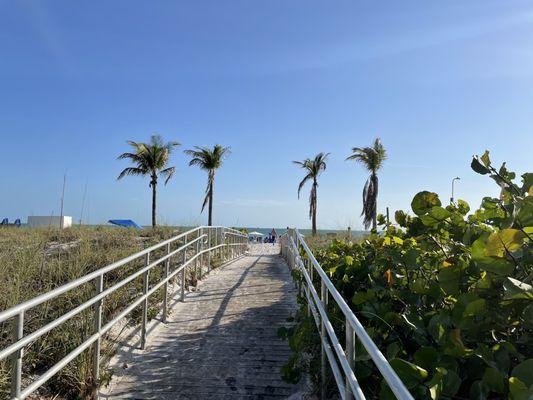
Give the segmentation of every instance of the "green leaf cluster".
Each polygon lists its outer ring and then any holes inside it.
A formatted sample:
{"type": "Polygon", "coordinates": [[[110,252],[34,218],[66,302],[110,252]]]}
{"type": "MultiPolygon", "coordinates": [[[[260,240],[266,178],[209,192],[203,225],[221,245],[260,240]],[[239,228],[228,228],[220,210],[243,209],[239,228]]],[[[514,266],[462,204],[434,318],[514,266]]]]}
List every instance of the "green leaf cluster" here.
{"type": "MultiPolygon", "coordinates": [[[[488,151],[481,156],[472,158],[472,170],[493,179],[502,192],[498,198],[485,197],[479,209],[471,213],[469,205],[463,201],[444,206],[436,193],[422,191],[412,199],[412,214],[400,210],[395,213],[396,225],[382,224],[382,230],[357,243],[335,240],[326,247],[314,249],[316,257],[332,281],[416,399],[533,399],[533,189],[533,174],[527,172],[518,183],[515,173],[508,171],[504,163],[498,170],[492,166],[488,151]]],[[[356,343],[356,375],[368,398],[390,399],[394,397],[362,346],[356,343]]],[[[328,311],[340,338],[344,338],[341,314],[330,301],[328,311]]],[[[313,353],[303,345],[297,351],[313,353]]]]}

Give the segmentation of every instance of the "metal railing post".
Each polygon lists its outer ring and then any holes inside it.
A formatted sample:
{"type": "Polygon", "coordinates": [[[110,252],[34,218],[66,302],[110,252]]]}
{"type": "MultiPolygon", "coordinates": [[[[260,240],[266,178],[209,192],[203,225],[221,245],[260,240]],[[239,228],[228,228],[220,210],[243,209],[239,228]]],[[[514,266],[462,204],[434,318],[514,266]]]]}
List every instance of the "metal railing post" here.
{"type": "MultiPolygon", "coordinates": [[[[355,343],[355,333],[348,320],[345,317],[346,331],[346,343],[345,354],[351,370],[353,370],[355,363],[354,345],[355,343]]],[[[354,395],[350,386],[350,381],[346,376],[345,387],[345,399],[350,400],[354,399],[354,395]]]]}
{"type": "MultiPolygon", "coordinates": [[[[12,366],[11,387],[11,398],[19,398],[21,393],[22,370],[22,366],[23,350],[21,349],[13,354],[12,366]]],[[[22,311],[16,316],[13,332],[14,342],[15,342],[23,338],[24,316],[24,311],[22,311]]]]}
{"type": "Polygon", "coordinates": [[[221,256],[224,263],[226,260],[226,253],[227,249],[226,242],[226,238],[224,235],[224,231],[221,227],[221,244],[223,244],[223,246],[221,248],[221,256]]]}
{"type": "MultiPolygon", "coordinates": [[[[218,228],[215,228],[214,237],[215,235],[215,242],[214,246],[216,247],[218,244],[218,228]]],[[[213,253],[213,257],[217,258],[218,256],[218,249],[215,249],[215,252],[213,253]]]]}
{"type": "MultiPolygon", "coordinates": [[[[185,296],[185,291],[186,271],[186,267],[184,267],[181,272],[181,286],[180,291],[181,289],[180,299],[183,303],[185,296]]],[[[184,248],[182,253],[182,267],[186,262],[186,256],[187,248],[184,248]]],[[[184,238],[184,246],[186,245],[187,241],[187,235],[185,235],[184,238]]]]}
{"type": "MultiPolygon", "coordinates": [[[[146,341],[147,321],[148,317],[148,297],[143,300],[142,320],[141,337],[141,344],[140,348],[143,350],[145,349],[146,341]]],[[[146,295],[148,293],[149,285],[149,269],[144,273],[143,282],[143,295],[146,295]]],[[[150,253],[148,253],[145,258],[145,267],[149,266],[150,260],[150,253]]]]}
{"type": "Polygon", "coordinates": [[[208,274],[211,270],[211,250],[210,250],[212,246],[211,241],[211,236],[212,238],[211,232],[212,234],[212,229],[210,226],[207,231],[207,246],[209,250],[208,249],[207,256],[207,260],[208,274]]]}
{"type": "Polygon", "coordinates": [[[199,247],[199,251],[201,254],[199,258],[199,275],[200,279],[202,279],[203,273],[203,265],[205,261],[205,254],[202,253],[204,246],[204,241],[203,234],[204,230],[205,229],[201,228],[200,233],[199,247]]]}
{"type": "MultiPolygon", "coordinates": [[[[99,367],[101,348],[101,338],[99,338],[94,342],[93,365],[93,384],[98,385],[99,378],[100,372],[99,367]]],[[[99,300],[95,305],[94,310],[95,315],[94,319],[94,323],[95,333],[99,333],[101,328],[102,320],[102,312],[103,300],[99,300]]],[[[103,274],[96,278],[96,289],[97,295],[103,291],[104,283],[104,279],[103,274]]]]}
{"type": "MultiPolygon", "coordinates": [[[[307,298],[308,310],[307,312],[308,316],[312,316],[311,307],[311,290],[309,286],[309,283],[306,283],[306,294],[307,298]]],[[[311,270],[311,263],[310,261],[307,257],[303,259],[305,260],[304,264],[304,268],[307,269],[308,274],[311,275],[311,279],[312,279],[311,270]]]]}
{"type": "MultiPolygon", "coordinates": [[[[321,399],[324,400],[326,397],[326,354],[324,346],[324,342],[327,340],[326,333],[325,323],[323,318],[321,318],[321,371],[321,399]]],[[[327,297],[328,295],[326,286],[324,281],[321,279],[321,302],[327,314],[327,297]]]]}
{"type": "MultiPolygon", "coordinates": [[[[163,307],[162,305],[163,313],[162,319],[165,324],[167,322],[168,302],[168,282],[167,280],[163,286],[164,293],[163,294],[163,307]]],[[[168,278],[170,267],[170,257],[166,260],[165,264],[164,279],[168,278]]],[[[170,243],[168,244],[167,245],[167,255],[169,255],[171,251],[171,247],[170,243]]]]}
{"type": "MultiPolygon", "coordinates": [[[[195,286],[198,286],[199,277],[198,275],[198,271],[199,257],[198,257],[200,246],[200,240],[197,240],[195,244],[195,267],[195,278],[196,282],[195,286]]],[[[200,230],[199,229],[197,239],[199,238],[200,234],[200,230]]]]}

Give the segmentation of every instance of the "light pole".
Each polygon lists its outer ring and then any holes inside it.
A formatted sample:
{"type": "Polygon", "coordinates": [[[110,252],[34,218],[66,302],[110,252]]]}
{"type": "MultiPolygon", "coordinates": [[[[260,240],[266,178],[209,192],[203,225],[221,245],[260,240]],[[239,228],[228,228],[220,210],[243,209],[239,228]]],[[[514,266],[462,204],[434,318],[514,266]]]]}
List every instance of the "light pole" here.
{"type": "Polygon", "coordinates": [[[450,204],[453,204],[454,202],[454,184],[456,180],[460,180],[460,178],[458,177],[456,177],[452,179],[452,181],[451,185],[452,189],[450,201],[450,204]]]}

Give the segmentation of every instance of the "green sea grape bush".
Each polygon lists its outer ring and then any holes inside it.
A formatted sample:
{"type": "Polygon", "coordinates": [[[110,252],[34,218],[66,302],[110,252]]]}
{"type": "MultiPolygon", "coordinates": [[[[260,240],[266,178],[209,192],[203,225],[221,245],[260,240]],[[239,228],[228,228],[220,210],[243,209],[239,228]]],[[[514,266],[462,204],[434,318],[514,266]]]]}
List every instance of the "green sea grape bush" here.
{"type": "MultiPolygon", "coordinates": [[[[471,213],[468,203],[461,200],[444,207],[436,193],[422,191],[413,198],[411,205],[414,216],[398,210],[395,214],[396,226],[381,221],[381,233],[374,232],[362,242],[334,241],[326,248],[316,250],[316,258],[412,394],[416,399],[533,399],[533,260],[532,247],[533,225],[533,173],[525,173],[519,179],[503,165],[497,170],[492,164],[486,151],[481,157],[474,157],[471,166],[476,173],[490,176],[502,190],[499,198],[485,197],[479,209],[471,213]]],[[[361,344],[357,341],[355,373],[368,398],[389,399],[395,398],[361,344]]],[[[310,368],[310,364],[301,353],[320,355],[301,341],[291,344],[294,353],[282,374],[288,379],[300,368],[317,375],[318,370],[310,368]]],[[[340,338],[344,337],[340,311],[330,304],[328,311],[340,338]]],[[[292,331],[280,332],[291,338],[292,333],[305,328],[309,318],[300,317],[292,331]]],[[[316,335],[316,329],[307,328],[310,335],[316,335]]]]}

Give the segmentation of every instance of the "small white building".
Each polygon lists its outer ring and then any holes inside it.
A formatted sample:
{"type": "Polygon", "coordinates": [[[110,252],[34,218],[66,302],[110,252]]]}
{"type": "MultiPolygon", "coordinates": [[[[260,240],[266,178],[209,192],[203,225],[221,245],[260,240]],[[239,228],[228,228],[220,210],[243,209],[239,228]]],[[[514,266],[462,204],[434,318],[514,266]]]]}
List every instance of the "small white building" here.
{"type": "Polygon", "coordinates": [[[62,216],[64,217],[56,216],[28,216],[28,227],[48,227],[67,228],[72,226],[72,216],[62,216]]]}

